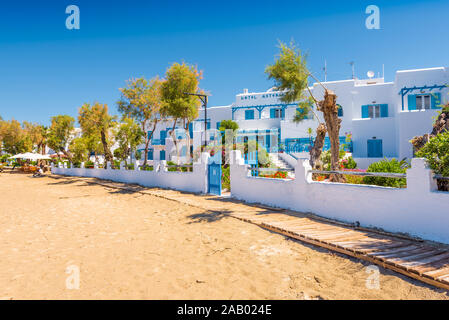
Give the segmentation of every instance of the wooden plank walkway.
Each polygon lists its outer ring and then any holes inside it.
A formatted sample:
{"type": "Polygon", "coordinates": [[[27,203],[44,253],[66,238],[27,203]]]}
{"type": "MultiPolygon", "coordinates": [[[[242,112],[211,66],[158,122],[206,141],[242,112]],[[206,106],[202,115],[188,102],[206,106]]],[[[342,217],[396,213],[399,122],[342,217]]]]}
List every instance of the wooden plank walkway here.
{"type": "Polygon", "coordinates": [[[151,195],[183,203],[216,213],[230,216],[300,241],[321,247],[376,264],[434,286],[449,290],[449,245],[416,240],[398,235],[361,228],[353,227],[336,222],[328,221],[310,214],[304,214],[292,211],[248,204],[239,201],[212,196],[203,196],[171,190],[145,188],[138,186],[90,178],[73,178],[63,177],[67,179],[81,179],[87,182],[100,184],[108,187],[122,189],[151,195]]]}
{"type": "Polygon", "coordinates": [[[295,239],[370,262],[432,285],[449,290],[449,248],[445,245],[432,244],[424,241],[417,241],[404,239],[368,231],[363,231],[319,221],[312,218],[298,218],[281,222],[274,219],[269,215],[265,215],[262,219],[253,219],[253,215],[245,213],[233,213],[232,216],[295,239]]]}

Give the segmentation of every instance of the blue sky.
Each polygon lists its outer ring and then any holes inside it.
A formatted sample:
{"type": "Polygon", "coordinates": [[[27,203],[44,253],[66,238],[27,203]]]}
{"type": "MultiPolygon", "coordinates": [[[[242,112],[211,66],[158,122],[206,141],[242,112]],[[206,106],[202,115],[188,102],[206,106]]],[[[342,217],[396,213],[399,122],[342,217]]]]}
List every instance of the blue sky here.
{"type": "Polygon", "coordinates": [[[328,81],[351,78],[350,61],[355,61],[356,76],[364,78],[369,69],[381,73],[384,63],[386,81],[393,80],[395,71],[401,69],[449,66],[449,44],[447,40],[449,3],[445,1],[381,0],[363,1],[264,1],[215,1],[135,1],[83,1],[75,0],[43,1],[2,1],[0,5],[0,115],[5,119],[27,120],[49,125],[51,115],[68,114],[76,117],[78,108],[85,102],[97,101],[108,104],[112,112],[116,114],[116,102],[120,97],[118,89],[131,77],[163,75],[171,63],[184,61],[197,65],[205,73],[200,87],[211,92],[210,105],[223,105],[233,103],[236,94],[247,88],[251,91],[263,91],[272,85],[264,73],[264,68],[275,60],[278,40],[287,42],[294,39],[301,49],[309,53],[309,67],[319,78],[324,79],[322,68],[326,58],[328,67],[328,81]],[[365,8],[371,3],[380,7],[381,30],[365,29],[365,8]],[[80,30],[68,30],[65,26],[66,17],[65,8],[73,3],[80,8],[81,17],[80,30]]]}

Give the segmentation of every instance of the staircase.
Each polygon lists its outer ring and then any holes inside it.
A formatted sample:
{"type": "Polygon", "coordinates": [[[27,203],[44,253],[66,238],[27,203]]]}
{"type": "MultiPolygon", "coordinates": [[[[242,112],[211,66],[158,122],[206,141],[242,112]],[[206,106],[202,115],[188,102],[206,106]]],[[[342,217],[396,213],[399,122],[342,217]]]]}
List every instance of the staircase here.
{"type": "MultiPolygon", "coordinates": [[[[293,170],[294,168],[292,167],[286,162],[281,158],[280,158],[278,153],[270,153],[269,156],[271,161],[274,166],[280,169],[293,170]]],[[[292,172],[288,171],[288,176],[293,178],[294,176],[294,172],[292,172]]]]}

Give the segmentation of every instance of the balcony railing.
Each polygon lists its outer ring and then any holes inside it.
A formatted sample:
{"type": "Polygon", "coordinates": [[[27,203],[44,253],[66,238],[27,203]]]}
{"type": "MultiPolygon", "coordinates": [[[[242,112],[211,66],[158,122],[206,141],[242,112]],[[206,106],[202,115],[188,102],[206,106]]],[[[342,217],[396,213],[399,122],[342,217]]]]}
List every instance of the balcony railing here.
{"type": "Polygon", "coordinates": [[[154,145],[165,145],[165,139],[152,139],[151,144],[154,145]]]}

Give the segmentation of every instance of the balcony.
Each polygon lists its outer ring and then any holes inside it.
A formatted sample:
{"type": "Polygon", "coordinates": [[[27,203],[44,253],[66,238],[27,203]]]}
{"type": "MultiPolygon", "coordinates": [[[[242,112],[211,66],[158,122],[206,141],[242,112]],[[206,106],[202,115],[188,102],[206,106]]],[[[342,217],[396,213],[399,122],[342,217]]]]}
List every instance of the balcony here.
{"type": "Polygon", "coordinates": [[[152,139],[151,143],[153,146],[164,145],[165,145],[165,139],[152,139]]]}

